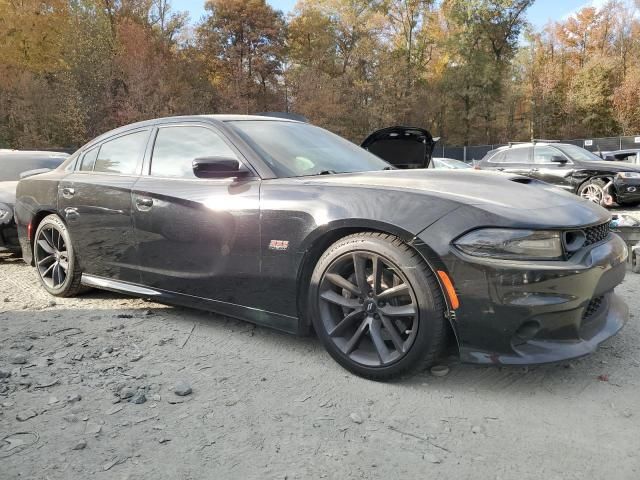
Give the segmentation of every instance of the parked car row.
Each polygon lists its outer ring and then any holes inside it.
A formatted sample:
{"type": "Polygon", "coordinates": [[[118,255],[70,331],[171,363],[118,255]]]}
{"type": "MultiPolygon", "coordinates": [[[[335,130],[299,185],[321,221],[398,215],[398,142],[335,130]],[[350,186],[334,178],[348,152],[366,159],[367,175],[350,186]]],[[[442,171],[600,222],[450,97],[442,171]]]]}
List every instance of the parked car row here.
{"type": "Polygon", "coordinates": [[[615,203],[624,206],[636,206],[640,204],[640,165],[620,162],[606,161],[594,154],[576,145],[556,142],[538,142],[513,144],[490,151],[478,164],[478,168],[485,170],[506,172],[523,175],[552,184],[602,206],[609,206],[615,203]]]}
{"type": "Polygon", "coordinates": [[[532,177],[532,164],[566,172],[567,192],[580,188],[579,176],[589,182],[601,166],[582,167],[582,153],[548,145],[514,146],[493,152],[487,163],[511,171],[509,159],[515,151],[524,167],[499,175],[471,169],[398,169],[393,166],[429,166],[435,141],[425,129],[396,126],[373,133],[361,147],[307,123],[284,118],[232,115],[206,115],[149,120],[112,130],[86,144],[52,171],[23,178],[18,184],[14,215],[24,260],[34,266],[43,288],[56,297],[78,295],[82,286],[107,289],[164,302],[209,310],[301,335],[313,329],[333,358],[352,373],[383,381],[432,364],[451,341],[463,361],[475,363],[524,364],[557,361],[585,355],[622,328],[629,310],[614,291],[625,275],[626,244],[609,230],[610,216],[605,209],[532,177]]]}
{"type": "Polygon", "coordinates": [[[16,253],[20,252],[20,247],[14,220],[14,207],[16,196],[16,190],[19,179],[25,175],[41,173],[59,166],[69,155],[61,153],[42,151],[23,151],[0,149],[0,252],[5,251],[16,253]]]}

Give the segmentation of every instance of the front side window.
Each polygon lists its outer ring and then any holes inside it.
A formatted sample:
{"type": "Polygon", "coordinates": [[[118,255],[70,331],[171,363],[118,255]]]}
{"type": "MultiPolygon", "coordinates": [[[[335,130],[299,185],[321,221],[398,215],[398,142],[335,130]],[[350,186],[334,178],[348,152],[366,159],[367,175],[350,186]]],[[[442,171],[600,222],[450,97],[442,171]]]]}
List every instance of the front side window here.
{"type": "Polygon", "coordinates": [[[362,148],[324,129],[304,123],[270,120],[237,120],[228,123],[261,157],[271,168],[278,177],[295,177],[328,173],[339,173],[373,171],[393,168],[390,164],[362,148]]]}
{"type": "Polygon", "coordinates": [[[546,146],[536,146],[534,149],[534,163],[552,163],[553,158],[561,158],[566,160],[563,154],[554,148],[546,146]]]}
{"type": "Polygon", "coordinates": [[[94,167],[94,172],[115,173],[128,175],[137,173],[138,166],[143,157],[148,135],[148,131],[141,131],[134,133],[125,135],[106,142],[101,145],[94,167]]]}
{"type": "Polygon", "coordinates": [[[162,127],[158,131],[154,146],[151,164],[151,176],[183,178],[197,178],[193,171],[193,160],[208,157],[221,157],[237,159],[237,155],[225,142],[222,137],[208,128],[196,126],[175,126],[171,127],[162,127]]]}

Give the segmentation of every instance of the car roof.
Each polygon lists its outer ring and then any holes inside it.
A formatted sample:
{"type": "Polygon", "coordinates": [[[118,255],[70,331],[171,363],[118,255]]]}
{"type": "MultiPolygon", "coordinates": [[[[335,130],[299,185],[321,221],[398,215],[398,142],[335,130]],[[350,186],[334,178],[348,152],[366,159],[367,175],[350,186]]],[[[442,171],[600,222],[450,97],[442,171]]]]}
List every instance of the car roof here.
{"type": "Polygon", "coordinates": [[[200,115],[191,115],[163,117],[141,121],[121,126],[106,132],[93,139],[81,147],[80,150],[85,150],[107,138],[132,130],[159,125],[166,123],[183,122],[195,122],[202,121],[214,123],[218,122],[245,121],[251,120],[256,121],[272,121],[298,123],[305,123],[300,121],[287,118],[273,117],[262,115],[223,114],[222,114],[204,114],[200,115]]]}
{"type": "Polygon", "coordinates": [[[568,143],[553,142],[547,141],[548,142],[540,141],[535,142],[530,142],[516,143],[499,147],[491,151],[492,152],[504,151],[505,150],[535,146],[553,146],[557,147],[568,146],[576,146],[576,145],[568,143]]]}

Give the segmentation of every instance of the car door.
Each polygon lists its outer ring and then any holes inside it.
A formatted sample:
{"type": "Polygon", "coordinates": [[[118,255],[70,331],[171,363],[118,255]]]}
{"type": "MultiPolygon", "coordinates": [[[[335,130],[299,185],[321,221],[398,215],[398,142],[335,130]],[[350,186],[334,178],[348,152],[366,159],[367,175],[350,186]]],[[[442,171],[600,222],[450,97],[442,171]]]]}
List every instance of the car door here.
{"type": "Polygon", "coordinates": [[[260,214],[259,204],[260,180],[255,174],[242,178],[196,178],[192,165],[195,159],[218,157],[231,158],[244,162],[238,151],[220,132],[209,124],[165,124],[157,128],[151,157],[143,175],[136,183],[133,194],[135,231],[143,285],[167,291],[235,304],[246,305],[247,291],[265,287],[259,278],[260,266],[260,247],[259,236],[260,214]]]}
{"type": "Polygon", "coordinates": [[[573,163],[564,154],[554,147],[545,145],[535,145],[534,148],[533,162],[530,175],[532,177],[557,186],[566,190],[571,191],[575,188],[571,182],[570,177],[573,170],[573,163]]]}
{"type": "Polygon", "coordinates": [[[529,174],[531,167],[530,157],[531,147],[521,147],[515,146],[510,148],[502,150],[492,157],[487,160],[482,162],[481,167],[482,169],[525,175],[529,174]]]}
{"type": "Polygon", "coordinates": [[[58,206],[60,213],[66,221],[77,256],[84,274],[126,281],[138,282],[139,278],[132,220],[131,189],[138,178],[151,129],[147,128],[127,132],[107,140],[87,151],[79,159],[73,172],[62,180],[59,185],[58,206]]]}

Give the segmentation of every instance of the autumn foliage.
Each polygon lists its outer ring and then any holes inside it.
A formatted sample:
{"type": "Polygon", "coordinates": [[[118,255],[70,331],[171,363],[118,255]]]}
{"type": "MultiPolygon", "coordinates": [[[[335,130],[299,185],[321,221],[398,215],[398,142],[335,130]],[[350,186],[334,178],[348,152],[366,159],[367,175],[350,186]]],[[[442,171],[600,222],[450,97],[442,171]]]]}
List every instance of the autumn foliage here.
{"type": "Polygon", "coordinates": [[[261,111],[293,111],[357,142],[373,129],[394,124],[422,125],[451,144],[480,144],[537,138],[568,138],[640,133],[640,12],[628,2],[611,0],[603,9],[586,8],[537,32],[525,21],[529,0],[300,0],[289,16],[275,10],[263,0],[208,0],[203,18],[190,20],[185,13],[175,11],[168,0],[0,0],[0,148],[74,148],[100,133],[123,124],[159,116],[207,113],[253,113],[261,111]]]}

